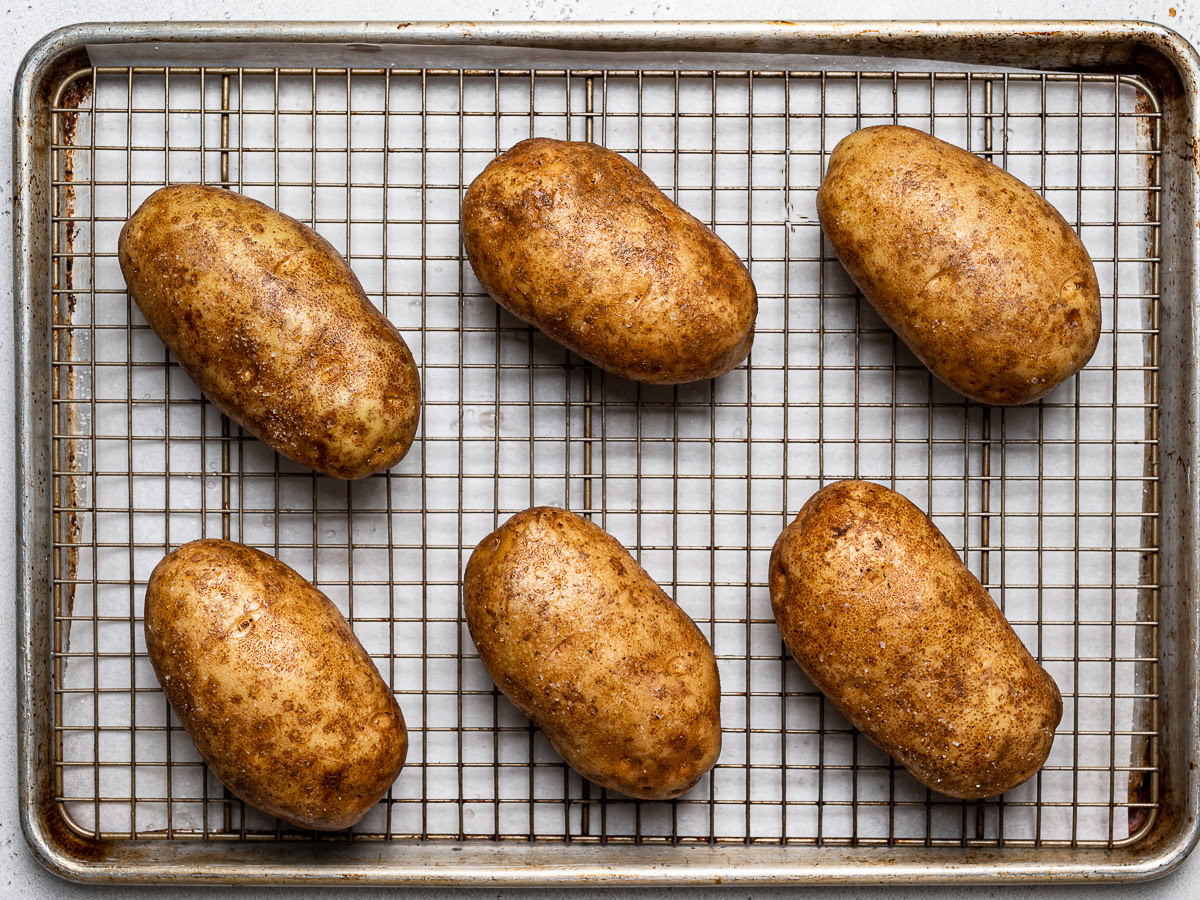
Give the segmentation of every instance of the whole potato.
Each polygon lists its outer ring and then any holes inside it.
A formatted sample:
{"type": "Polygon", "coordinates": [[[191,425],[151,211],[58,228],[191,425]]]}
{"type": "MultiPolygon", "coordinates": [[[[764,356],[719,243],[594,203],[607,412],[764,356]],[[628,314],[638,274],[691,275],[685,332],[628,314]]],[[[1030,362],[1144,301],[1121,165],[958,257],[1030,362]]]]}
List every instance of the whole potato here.
{"type": "Polygon", "coordinates": [[[186,544],[164,558],[152,572],[146,595],[144,621],[148,657],[174,711],[210,768],[232,792],[249,804],[302,827],[324,830],[344,829],[356,823],[390,788],[404,764],[408,741],[404,719],[396,700],[342,615],[326,596],[284,563],[248,546],[221,540],[199,540],[186,544]]]}
{"type": "Polygon", "coordinates": [[[988,404],[1009,405],[1033,402],[1079,371],[1094,353],[1101,328],[1100,292],[1094,267],[1079,237],[1050,203],[1001,168],[953,145],[908,127],[888,125],[860,129],[836,144],[816,198],[820,224],[846,270],[883,319],[938,378],[965,396],[988,404]]]}
{"type": "Polygon", "coordinates": [[[1045,764],[1062,712],[1061,696],[1052,678],[1031,656],[990,597],[933,523],[902,495],[873,483],[841,480],[815,493],[777,540],[771,557],[769,581],[774,615],[790,651],[810,679],[864,735],[900,761],[927,787],[953,797],[975,799],[1003,793],[1027,780],[1045,764]]]}
{"type": "Polygon", "coordinates": [[[392,466],[404,456],[412,443],[420,410],[420,378],[411,353],[399,333],[368,300],[353,272],[332,246],[311,229],[257,201],[220,188],[181,183],[158,190],[147,199],[122,228],[118,248],[119,262],[133,300],[186,372],[217,407],[284,456],[328,475],[351,480],[392,466]]]}
{"type": "Polygon", "coordinates": [[[639,169],[617,153],[591,143],[534,138],[522,141],[492,161],[472,183],[463,200],[462,225],[467,257],[484,288],[503,307],[601,368],[640,382],[673,384],[712,378],[733,368],[748,355],[752,342],[758,300],[748,272],[730,248],[698,220],[677,206],[639,169]]]}
{"type": "Polygon", "coordinates": [[[583,776],[602,786],[642,799],[669,799],[687,792],[715,763],[721,747],[719,677],[713,650],[695,624],[614,538],[590,522],[566,510],[542,507],[520,512],[479,543],[469,560],[463,588],[467,624],[485,667],[504,695],[539,726],[557,751],[583,776]]]}

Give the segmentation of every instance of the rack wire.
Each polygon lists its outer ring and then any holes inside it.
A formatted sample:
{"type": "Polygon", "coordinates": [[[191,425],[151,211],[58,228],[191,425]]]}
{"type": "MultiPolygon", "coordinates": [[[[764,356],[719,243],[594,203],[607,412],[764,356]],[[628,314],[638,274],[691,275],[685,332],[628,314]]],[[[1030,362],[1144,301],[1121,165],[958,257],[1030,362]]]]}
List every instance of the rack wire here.
{"type": "Polygon", "coordinates": [[[1159,109],[1153,93],[1133,77],[1013,72],[151,68],[101,67],[69,77],[52,109],[53,444],[55,513],[53,654],[56,801],[81,834],[115,839],[543,841],[866,845],[1108,847],[1138,841],[1157,813],[1159,109]],[[1059,684],[1066,709],[1048,764],[1036,778],[1001,798],[966,803],[931,793],[851,728],[788,658],[770,613],[766,561],[775,538],[814,489],[843,476],[878,480],[906,494],[933,517],[1059,684]],[[311,224],[344,253],[372,299],[403,332],[420,366],[424,395],[422,428],[408,457],[389,472],[348,484],[317,476],[277,456],[206,403],[132,305],[115,261],[116,237],[125,218],[159,185],[198,180],[240,190],[311,224]],[[833,144],[859,126],[893,122],[920,128],[984,155],[1044,193],[1084,237],[1102,285],[1105,329],[1086,370],[1032,407],[994,410],[967,402],[935,381],[859,296],[819,235],[814,195],[833,144]],[[256,544],[308,576],[338,604],[397,695],[410,729],[409,762],[389,794],[348,837],[301,832],[242,805],[208,772],[161,694],[145,654],[141,617],[147,575],[166,551],[204,535],[256,544]],[[615,534],[703,629],[719,657],[725,749],[715,770],[682,800],[639,803],[583,782],[494,688],[475,654],[461,614],[460,576],[474,544],[512,513],[536,503],[569,506],[615,534]],[[529,135],[595,140],[625,154],[747,259],[761,298],[756,341],[748,363],[715,381],[674,387],[640,386],[597,370],[501,310],[481,290],[461,252],[457,211],[466,185],[496,153],[529,135]]]}

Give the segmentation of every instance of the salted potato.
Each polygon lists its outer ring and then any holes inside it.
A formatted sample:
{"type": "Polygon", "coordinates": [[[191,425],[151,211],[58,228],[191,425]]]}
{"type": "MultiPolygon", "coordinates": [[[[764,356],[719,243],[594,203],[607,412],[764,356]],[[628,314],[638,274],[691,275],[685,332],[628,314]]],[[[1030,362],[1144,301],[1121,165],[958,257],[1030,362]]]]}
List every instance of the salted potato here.
{"type": "Polygon", "coordinates": [[[769,583],[774,616],[790,651],[810,679],[863,734],[902,763],[927,787],[953,797],[975,799],[1003,793],[1027,780],[1045,764],[1062,712],[1061,694],[1051,677],[1031,656],[999,609],[933,523],[903,496],[877,484],[841,480],[815,493],[777,540],[770,560],[769,583]]]}
{"type": "Polygon", "coordinates": [[[617,540],[587,520],[566,510],[543,507],[520,512],[477,545],[465,571],[464,600],[467,625],[486,669],[505,696],[540,727],[557,751],[583,776],[600,785],[641,799],[662,800],[685,794],[715,763],[721,748],[719,678],[713,650],[692,620],[650,577],[617,540]]]}
{"type": "Polygon", "coordinates": [[[408,741],[405,722],[397,702],[340,612],[324,594],[285,564],[253,548],[223,540],[197,540],[167,555],[154,569],[147,588],[144,617],[147,654],[172,707],[207,764],[228,788],[251,805],[302,827],[324,830],[344,829],[356,823],[390,788],[404,764],[408,741]]]}
{"type": "Polygon", "coordinates": [[[1081,369],[1094,353],[1101,328],[1100,292],[1094,267],[1079,237],[1050,203],[1004,170],[960,148],[908,127],[888,125],[860,129],[836,144],[816,199],[821,227],[848,273],[879,314],[935,376],[963,395],[988,404],[1011,405],[1035,401],[1081,369]]]}
{"type": "Polygon", "coordinates": [[[601,368],[637,381],[670,384],[708,379],[726,372],[745,359],[752,345],[757,296],[748,272],[731,249],[697,219],[677,206],[638,168],[617,153],[591,143],[535,138],[522,141],[490,163],[470,186],[463,200],[462,227],[467,257],[484,288],[503,307],[601,368]]]}
{"type": "Polygon", "coordinates": [[[391,467],[403,457],[412,443],[420,410],[420,379],[412,355],[399,333],[369,301],[350,268],[332,246],[309,227],[253,199],[220,188],[181,183],[153,192],[122,228],[118,246],[119,264],[135,303],[186,372],[217,407],[284,456],[328,475],[351,480],[391,467]]]}

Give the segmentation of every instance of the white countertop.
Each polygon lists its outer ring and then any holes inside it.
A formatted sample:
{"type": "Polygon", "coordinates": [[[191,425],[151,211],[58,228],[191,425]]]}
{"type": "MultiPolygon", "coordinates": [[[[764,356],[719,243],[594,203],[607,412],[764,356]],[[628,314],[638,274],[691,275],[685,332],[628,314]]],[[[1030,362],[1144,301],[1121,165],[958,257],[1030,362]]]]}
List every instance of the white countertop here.
{"type": "MultiPolygon", "coordinates": [[[[279,19],[348,20],[699,19],[984,19],[988,18],[1152,20],[1174,28],[1195,44],[1200,44],[1200,18],[1188,4],[1199,0],[979,0],[969,3],[938,0],[763,0],[738,4],[723,0],[427,0],[415,5],[377,0],[341,0],[334,6],[314,0],[179,0],[168,4],[160,0],[3,0],[3,26],[9,50],[0,55],[0,84],[11,85],[22,54],[43,34],[64,25],[82,21],[279,19]]],[[[8,897],[108,896],[213,896],[212,889],[135,889],[119,887],[86,888],[64,882],[42,870],[26,849],[16,805],[16,753],[14,691],[0,691],[0,883],[8,897]]],[[[7,99],[0,106],[0,130],[5,146],[0,152],[0,292],[11,296],[12,272],[11,245],[11,105],[7,99]]],[[[1165,880],[1140,885],[1107,887],[1102,890],[1110,898],[1155,897],[1170,900],[1200,897],[1200,853],[1165,880]]],[[[965,898],[1016,898],[1019,894],[1059,898],[1081,898],[1099,889],[1085,885],[1061,887],[974,887],[945,889],[965,898]]],[[[933,888],[889,888],[806,889],[805,897],[865,897],[916,898],[939,892],[933,888]]],[[[14,447],[13,389],[0,387],[0,446],[14,447]]],[[[741,889],[688,890],[686,896],[768,898],[793,893],[785,889],[741,889]]],[[[0,329],[0,379],[13,379],[13,334],[8,327],[0,329]]],[[[14,639],[0,640],[0,672],[15,673],[14,639]]],[[[0,484],[14,484],[14,453],[0,452],[0,484]]],[[[0,540],[0,571],[14,572],[13,544],[0,540]]],[[[0,504],[0,534],[13,534],[14,509],[0,504]]],[[[329,888],[294,891],[309,897],[342,895],[346,892],[329,888]]],[[[225,896],[237,897],[261,894],[263,889],[226,888],[225,896]]],[[[640,898],[668,896],[667,889],[623,892],[640,898]]],[[[411,890],[405,896],[450,896],[455,892],[411,890]]],[[[363,890],[355,896],[397,895],[399,891],[363,890]]],[[[600,896],[599,890],[571,891],[570,897],[600,896]]],[[[471,894],[497,897],[518,892],[495,890],[471,894]]],[[[622,892],[606,891],[604,897],[619,896],[622,892]]],[[[7,597],[11,618],[14,599],[7,597]]]]}

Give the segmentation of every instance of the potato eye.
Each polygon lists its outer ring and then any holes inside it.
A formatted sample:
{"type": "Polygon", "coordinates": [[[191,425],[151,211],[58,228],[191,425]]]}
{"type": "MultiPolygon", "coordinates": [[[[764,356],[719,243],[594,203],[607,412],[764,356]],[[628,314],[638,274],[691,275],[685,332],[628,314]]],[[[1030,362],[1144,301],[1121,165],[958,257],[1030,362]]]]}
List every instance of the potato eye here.
{"type": "Polygon", "coordinates": [[[242,637],[250,631],[254,623],[261,614],[259,610],[255,610],[245,616],[234,625],[232,632],[232,637],[242,637]]]}

